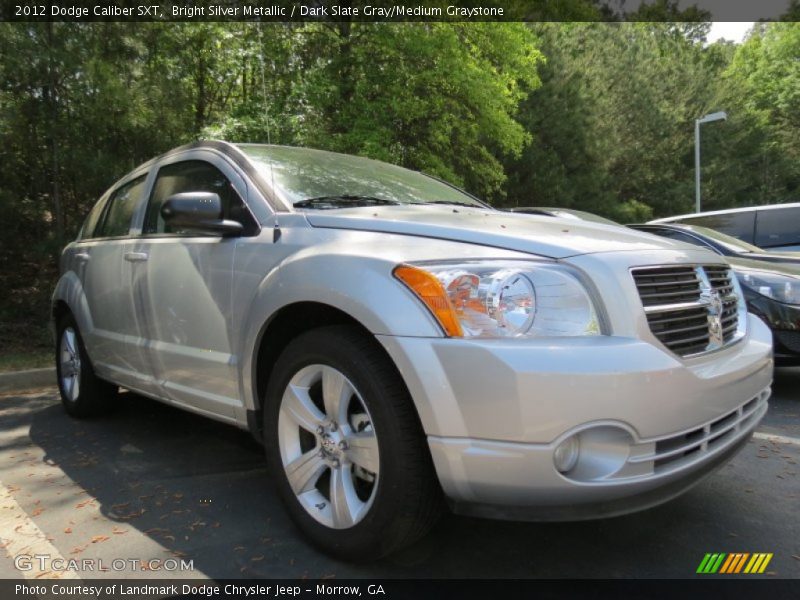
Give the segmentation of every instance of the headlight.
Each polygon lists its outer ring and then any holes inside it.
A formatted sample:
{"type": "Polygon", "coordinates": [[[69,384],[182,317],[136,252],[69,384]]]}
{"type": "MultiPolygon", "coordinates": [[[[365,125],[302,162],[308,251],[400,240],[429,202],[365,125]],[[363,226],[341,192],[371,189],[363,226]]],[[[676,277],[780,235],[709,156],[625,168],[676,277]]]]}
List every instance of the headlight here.
{"type": "Polygon", "coordinates": [[[757,293],[786,304],[800,305],[800,278],[771,272],[740,269],[736,269],[735,272],[742,286],[744,286],[757,293]]]}
{"type": "Polygon", "coordinates": [[[570,269],[560,265],[519,262],[493,262],[399,265],[394,271],[394,275],[414,292],[435,316],[447,335],[454,337],[483,337],[487,338],[576,336],[597,335],[601,333],[596,310],[585,288],[570,269]]]}

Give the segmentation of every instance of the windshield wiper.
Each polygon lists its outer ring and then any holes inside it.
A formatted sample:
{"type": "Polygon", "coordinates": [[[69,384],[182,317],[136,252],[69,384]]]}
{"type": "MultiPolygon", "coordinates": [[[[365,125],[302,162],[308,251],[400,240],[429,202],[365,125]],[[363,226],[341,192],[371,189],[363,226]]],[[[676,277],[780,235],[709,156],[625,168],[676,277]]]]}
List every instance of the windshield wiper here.
{"type": "Polygon", "coordinates": [[[477,203],[473,203],[457,201],[453,200],[437,200],[435,201],[426,201],[419,204],[432,205],[445,205],[462,206],[476,208],[489,208],[477,203]]]}
{"type": "Polygon", "coordinates": [[[360,207],[386,205],[400,205],[398,201],[375,197],[358,195],[331,195],[305,199],[292,204],[296,208],[331,209],[346,207],[360,207]]]}

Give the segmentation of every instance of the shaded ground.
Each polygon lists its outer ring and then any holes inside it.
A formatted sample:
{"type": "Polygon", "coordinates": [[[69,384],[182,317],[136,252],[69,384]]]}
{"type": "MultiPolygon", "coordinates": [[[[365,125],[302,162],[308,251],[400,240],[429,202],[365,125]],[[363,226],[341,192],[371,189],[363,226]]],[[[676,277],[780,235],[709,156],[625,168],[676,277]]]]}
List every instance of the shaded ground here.
{"type": "MultiPolygon", "coordinates": [[[[243,432],[128,393],[122,396],[120,410],[109,417],[80,423],[65,416],[52,389],[0,397],[0,482],[64,557],[142,558],[185,557],[193,560],[195,571],[184,576],[233,577],[515,577],[691,577],[705,552],[774,552],[768,576],[800,578],[800,369],[779,370],[770,411],[759,431],[791,438],[782,442],[755,438],[731,464],[679,499],[643,513],[593,522],[557,524],[508,523],[447,516],[428,538],[403,553],[369,565],[349,565],[320,554],[307,545],[288,520],[264,470],[261,449],[243,432]]],[[[1,558],[1,577],[17,577],[10,560],[1,558]]],[[[86,577],[120,575],[94,573],[86,577]]]]}

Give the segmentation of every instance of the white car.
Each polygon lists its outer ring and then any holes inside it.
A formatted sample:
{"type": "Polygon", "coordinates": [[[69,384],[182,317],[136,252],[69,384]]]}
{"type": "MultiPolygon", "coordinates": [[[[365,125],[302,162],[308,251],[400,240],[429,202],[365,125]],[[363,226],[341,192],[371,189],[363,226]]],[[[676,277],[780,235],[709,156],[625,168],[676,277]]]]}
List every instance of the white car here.
{"type": "Polygon", "coordinates": [[[118,386],[247,430],[263,441],[275,485],[296,524],[318,547],[347,559],[375,558],[416,540],[430,528],[445,503],[457,512],[497,518],[563,520],[603,517],[651,507],[682,493],[742,448],[767,409],[773,367],[771,333],[759,319],[747,313],[741,290],[724,259],[706,250],[609,225],[499,212],[452,186],[422,174],[372,160],[301,148],[202,142],[174,150],[133,170],[103,195],[89,215],[78,238],[66,247],[53,299],[59,383],[65,409],[73,416],[89,416],[113,407],[118,386]]]}

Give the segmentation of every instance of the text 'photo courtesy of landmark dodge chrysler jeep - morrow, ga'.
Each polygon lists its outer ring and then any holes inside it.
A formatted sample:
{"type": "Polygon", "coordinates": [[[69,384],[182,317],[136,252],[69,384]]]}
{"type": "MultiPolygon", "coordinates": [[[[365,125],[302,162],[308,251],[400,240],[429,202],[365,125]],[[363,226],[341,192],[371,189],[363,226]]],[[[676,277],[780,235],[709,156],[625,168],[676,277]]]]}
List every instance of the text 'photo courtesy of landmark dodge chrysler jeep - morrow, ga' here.
{"type": "Polygon", "coordinates": [[[657,505],[682,493],[741,449],[766,411],[773,371],[771,334],[762,321],[747,313],[739,284],[723,258],[707,250],[615,226],[498,211],[453,186],[423,174],[365,158],[294,147],[198,142],[172,151],[135,169],[106,192],[89,214],[77,239],[65,248],[53,301],[58,382],[67,413],[86,417],[113,407],[118,386],[248,430],[263,442],[275,487],[296,525],[319,547],[344,559],[381,557],[423,536],[445,506],[463,514],[523,520],[575,520],[621,514],[657,505]]]}

